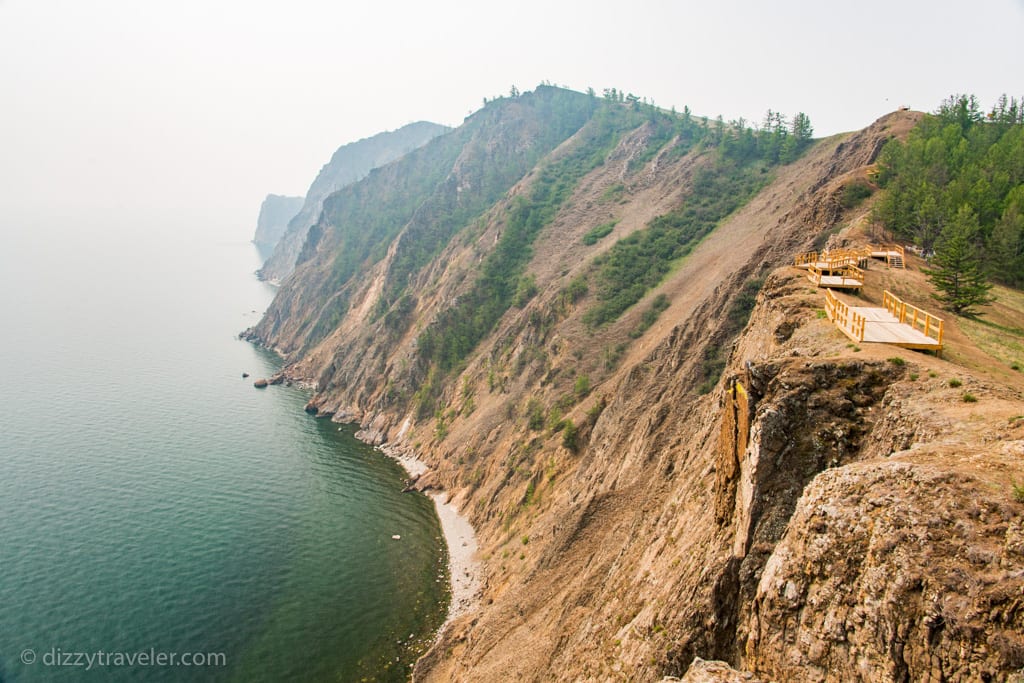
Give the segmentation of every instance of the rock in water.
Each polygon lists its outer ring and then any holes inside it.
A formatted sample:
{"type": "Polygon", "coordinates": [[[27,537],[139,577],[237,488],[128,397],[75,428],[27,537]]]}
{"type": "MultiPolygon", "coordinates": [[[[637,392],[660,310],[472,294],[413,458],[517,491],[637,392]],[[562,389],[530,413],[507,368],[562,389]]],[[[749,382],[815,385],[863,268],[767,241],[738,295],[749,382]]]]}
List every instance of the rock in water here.
{"type": "Polygon", "coordinates": [[[257,380],[253,383],[255,388],[266,388],[268,385],[268,381],[262,378],[257,380]]]}

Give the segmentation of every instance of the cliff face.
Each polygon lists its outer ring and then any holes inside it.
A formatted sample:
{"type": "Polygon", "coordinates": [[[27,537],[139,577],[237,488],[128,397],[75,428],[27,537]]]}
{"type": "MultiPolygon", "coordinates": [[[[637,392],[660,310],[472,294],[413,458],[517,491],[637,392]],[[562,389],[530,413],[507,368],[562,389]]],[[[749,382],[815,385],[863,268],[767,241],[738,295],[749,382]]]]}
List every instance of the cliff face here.
{"type": "Polygon", "coordinates": [[[269,194],[261,205],[253,241],[262,252],[270,254],[286,230],[289,222],[295,217],[303,205],[304,198],[269,194]]]}
{"type": "MultiPolygon", "coordinates": [[[[625,119],[611,129],[598,109],[553,89],[491,105],[452,133],[329,199],[295,272],[251,337],[287,354],[287,376],[316,386],[309,410],[362,423],[364,438],[416,451],[433,469],[416,484],[447,489],[478,530],[485,581],[479,608],[455,621],[415,670],[421,680],[649,680],[685,674],[696,657],[723,661],[769,680],[1002,680],[1024,665],[1024,570],[1022,506],[1008,493],[1010,480],[1024,480],[1024,420],[1020,394],[930,356],[887,349],[853,349],[821,314],[823,296],[785,265],[796,251],[862,224],[863,209],[844,210],[840,198],[849,179],[863,176],[887,138],[905,133],[917,119],[911,111],[892,114],[859,133],[822,140],[792,164],[765,170],[760,190],[705,237],[636,304],[610,324],[594,327],[583,320],[600,294],[592,273],[618,239],[642,232],[655,218],[703,201],[699,191],[715,153],[660,134],[656,119],[625,119]],[[526,200],[544,196],[545,169],[575,169],[575,182],[521,248],[527,258],[516,299],[469,353],[453,364],[425,363],[421,344],[468,300],[479,301],[480,273],[498,279],[492,267],[526,200]],[[507,175],[484,190],[480,172],[512,154],[507,175]],[[955,373],[980,398],[968,409],[946,381],[955,373]],[[372,222],[365,208],[377,200],[394,206],[391,220],[372,222]],[[538,142],[553,115],[563,122],[559,134],[538,142]],[[604,239],[583,239],[596,227],[611,227],[604,239]],[[418,197],[402,212],[396,197],[418,197]],[[431,182],[410,183],[411,168],[431,182]]],[[[732,674],[701,663],[688,680],[711,674],[730,681],[732,674]]]]}
{"type": "Polygon", "coordinates": [[[286,227],[274,242],[275,248],[258,274],[262,279],[281,281],[293,271],[297,257],[310,227],[316,222],[322,208],[324,199],[332,193],[363,178],[372,170],[389,163],[448,131],[447,127],[428,122],[415,122],[391,132],[384,132],[362,140],[344,145],[333,154],[331,160],[323,166],[307,192],[304,200],[286,223],[286,227]]]}

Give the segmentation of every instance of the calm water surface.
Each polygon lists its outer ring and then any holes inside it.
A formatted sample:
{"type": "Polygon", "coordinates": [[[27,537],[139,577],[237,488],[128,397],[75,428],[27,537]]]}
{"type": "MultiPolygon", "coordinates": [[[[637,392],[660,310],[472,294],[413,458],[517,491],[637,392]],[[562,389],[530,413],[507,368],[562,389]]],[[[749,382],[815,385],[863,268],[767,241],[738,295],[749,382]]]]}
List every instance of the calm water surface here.
{"type": "Polygon", "coordinates": [[[0,681],[243,680],[404,680],[415,652],[442,620],[447,593],[442,535],[429,499],[400,492],[404,475],[397,465],[353,438],[350,429],[305,416],[303,392],[282,386],[257,391],[240,373],[266,377],[279,366],[276,357],[237,339],[237,332],[255,323],[274,291],[251,276],[260,258],[244,239],[219,238],[217,226],[176,225],[173,219],[108,222],[74,216],[3,223],[0,251],[0,369],[0,681]],[[224,653],[225,667],[120,666],[48,667],[62,653],[151,652],[224,653]]]}

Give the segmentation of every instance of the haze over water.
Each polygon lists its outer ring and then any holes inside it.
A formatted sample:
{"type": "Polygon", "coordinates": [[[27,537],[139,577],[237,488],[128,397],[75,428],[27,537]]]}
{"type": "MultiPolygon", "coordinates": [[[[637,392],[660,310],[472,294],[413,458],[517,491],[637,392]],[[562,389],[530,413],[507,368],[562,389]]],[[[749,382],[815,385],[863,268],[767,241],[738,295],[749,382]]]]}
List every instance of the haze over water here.
{"type": "Polygon", "coordinates": [[[313,420],[302,411],[305,393],[283,386],[254,390],[253,378],[272,374],[280,363],[276,357],[237,339],[237,332],[255,323],[274,293],[251,275],[260,262],[253,246],[222,226],[178,219],[156,211],[136,218],[95,212],[59,217],[0,218],[0,294],[5,312],[0,344],[0,536],[0,681],[76,680],[359,680],[403,680],[412,656],[405,643],[427,639],[443,618],[446,587],[443,542],[433,507],[426,497],[401,493],[404,474],[397,465],[330,422],[313,420]],[[148,651],[224,653],[225,667],[46,667],[47,652],[148,651]],[[22,663],[25,650],[34,652],[35,663],[22,663]]]}

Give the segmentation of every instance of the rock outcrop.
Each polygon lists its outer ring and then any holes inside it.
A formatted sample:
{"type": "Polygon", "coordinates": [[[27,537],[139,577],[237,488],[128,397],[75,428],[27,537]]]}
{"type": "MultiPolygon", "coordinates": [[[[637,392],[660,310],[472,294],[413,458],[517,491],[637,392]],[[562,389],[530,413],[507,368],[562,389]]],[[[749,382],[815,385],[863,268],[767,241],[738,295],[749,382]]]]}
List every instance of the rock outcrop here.
{"type": "Polygon", "coordinates": [[[268,194],[261,205],[253,241],[262,253],[270,254],[285,232],[289,223],[298,213],[303,205],[304,198],[288,196],[268,194]]]}

